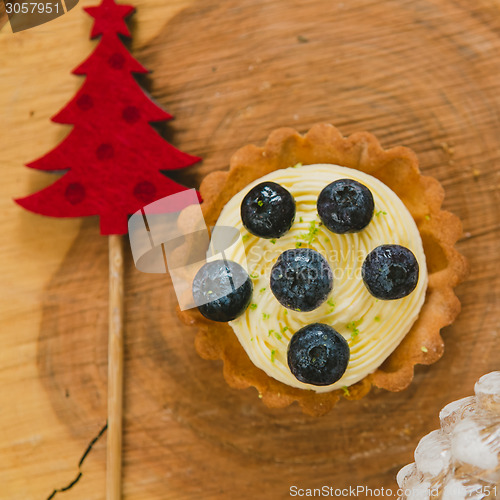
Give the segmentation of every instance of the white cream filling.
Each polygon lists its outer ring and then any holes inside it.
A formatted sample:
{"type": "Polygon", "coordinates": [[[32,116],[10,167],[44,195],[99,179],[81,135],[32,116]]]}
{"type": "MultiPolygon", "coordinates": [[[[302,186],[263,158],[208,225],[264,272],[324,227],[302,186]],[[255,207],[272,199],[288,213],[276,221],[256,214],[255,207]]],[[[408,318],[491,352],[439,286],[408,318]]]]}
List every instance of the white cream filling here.
{"type": "Polygon", "coordinates": [[[218,226],[231,226],[240,230],[242,238],[225,251],[225,257],[244,266],[252,277],[254,286],[252,305],[237,319],[229,323],[253,363],[272,377],[290,386],[322,392],[350,386],[376,370],[400,343],[415,321],[424,302],[428,279],[425,256],[419,232],[411,215],[400,199],[391,189],[374,177],[356,170],[331,164],[318,164],[277,170],[252,182],[230,200],[224,208],[217,222],[218,226]],[[295,248],[298,243],[303,247],[310,247],[321,253],[330,264],[334,277],[333,288],[326,302],[312,312],[296,312],[282,307],[272,293],[269,285],[270,271],[279,255],[287,249],[295,248]],[[345,337],[350,347],[350,360],[346,372],[340,380],[328,386],[315,386],[297,381],[287,365],[287,348],[292,335],[302,327],[315,322],[329,324],[345,337]],[[377,299],[368,292],[361,278],[361,268],[366,255],[376,247],[383,244],[398,244],[409,248],[416,256],[420,269],[419,279],[416,289],[409,295],[401,299],[386,301],[377,299]],[[320,224],[316,203],[321,190],[330,183],[341,178],[355,179],[368,187],[372,192],[375,204],[374,218],[365,229],[358,233],[336,235],[320,224]],[[296,202],[296,215],[294,224],[288,233],[276,240],[263,239],[248,233],[241,223],[240,210],[242,199],[251,188],[264,181],[275,181],[290,191],[296,202]],[[311,231],[311,221],[316,221],[314,226],[311,231]]]}

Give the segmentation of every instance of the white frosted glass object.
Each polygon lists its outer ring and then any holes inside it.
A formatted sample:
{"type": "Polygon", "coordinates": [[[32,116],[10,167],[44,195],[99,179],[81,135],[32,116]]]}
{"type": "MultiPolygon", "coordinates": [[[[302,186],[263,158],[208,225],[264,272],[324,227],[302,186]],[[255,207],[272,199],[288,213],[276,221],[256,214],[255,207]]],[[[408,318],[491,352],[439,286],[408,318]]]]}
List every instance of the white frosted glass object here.
{"type": "Polygon", "coordinates": [[[481,377],[475,385],[475,392],[478,404],[482,409],[493,411],[500,413],[500,372],[492,372],[482,377],[481,377]]]}
{"type": "Polygon", "coordinates": [[[476,412],[476,400],[475,396],[470,396],[450,403],[442,409],[439,415],[442,430],[446,433],[451,432],[456,423],[476,412]]]}
{"type": "Polygon", "coordinates": [[[430,498],[444,500],[487,500],[500,499],[500,372],[493,372],[482,377],[475,385],[475,395],[451,402],[442,409],[439,415],[441,428],[423,437],[415,450],[415,462],[402,468],[397,475],[397,481],[402,492],[399,500],[422,500],[430,498]]]}
{"type": "Polygon", "coordinates": [[[447,471],[450,463],[450,443],[446,435],[443,434],[441,430],[436,430],[423,437],[419,443],[415,451],[415,463],[418,469],[424,474],[428,474],[432,476],[436,476],[447,471]]]}
{"type": "Polygon", "coordinates": [[[496,425],[490,425],[489,419],[485,417],[471,419],[473,418],[463,420],[456,425],[451,435],[452,451],[454,460],[480,469],[487,470],[493,469],[499,466],[500,448],[500,422],[496,425]]]}

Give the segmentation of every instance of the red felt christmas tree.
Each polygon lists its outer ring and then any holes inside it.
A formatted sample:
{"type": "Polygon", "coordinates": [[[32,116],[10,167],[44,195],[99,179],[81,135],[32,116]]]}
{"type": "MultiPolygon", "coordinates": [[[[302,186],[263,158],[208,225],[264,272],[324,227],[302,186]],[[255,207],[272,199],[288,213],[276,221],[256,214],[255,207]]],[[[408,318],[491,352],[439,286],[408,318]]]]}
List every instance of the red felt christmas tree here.
{"type": "Polygon", "coordinates": [[[99,216],[101,233],[109,236],[110,289],[109,304],[107,491],[107,500],[119,500],[121,496],[122,404],[123,398],[123,263],[122,234],[127,233],[128,215],[136,212],[149,203],[186,189],[160,172],[183,168],[198,162],[199,158],[179,151],[163,139],[149,123],[171,119],[170,115],[159,108],[142,90],[133,77],[133,73],[147,73],[146,69],[133,58],[121,41],[120,36],[131,36],[124,19],[135,10],[132,6],[116,4],[114,0],[103,0],[99,6],[84,9],[95,19],[90,38],[101,36],[100,42],[90,57],[73,71],[78,75],[87,75],[85,82],[73,99],[52,120],[58,123],[75,125],[70,134],[55,149],[27,166],[40,170],[67,172],[49,187],[17,201],[22,207],[39,214],[57,217],[99,216]]]}
{"type": "Polygon", "coordinates": [[[127,216],[153,201],[186,189],[160,172],[183,168],[198,162],[200,158],[181,152],[163,139],[149,123],[172,119],[148,97],[133,77],[134,73],[149,72],[128,52],[119,35],[130,37],[124,18],[133,13],[133,6],[116,4],[113,0],[103,0],[99,6],[84,9],[96,19],[90,37],[102,36],[94,52],[72,72],[78,75],[87,75],[85,82],[75,96],[52,120],[57,123],[74,125],[73,130],[57,147],[44,156],[27,166],[46,171],[68,171],[60,179],[48,187],[32,195],[16,200],[22,207],[39,214],[57,217],[73,217],[99,215],[101,234],[127,234],[127,216]]]}

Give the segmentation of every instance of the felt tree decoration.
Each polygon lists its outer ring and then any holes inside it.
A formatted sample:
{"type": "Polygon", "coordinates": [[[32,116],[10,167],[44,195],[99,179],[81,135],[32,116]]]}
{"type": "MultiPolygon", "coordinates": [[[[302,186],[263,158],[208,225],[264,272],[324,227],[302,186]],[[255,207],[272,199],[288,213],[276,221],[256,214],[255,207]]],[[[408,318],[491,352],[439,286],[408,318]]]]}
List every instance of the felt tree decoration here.
{"type": "Polygon", "coordinates": [[[101,234],[109,236],[110,289],[109,310],[108,391],[107,492],[107,500],[118,500],[121,496],[121,455],[123,379],[123,247],[120,235],[127,233],[127,217],[151,202],[186,189],[160,172],[184,168],[198,162],[200,158],[181,152],[163,139],[149,123],[173,118],[152,102],[133,77],[134,73],[148,72],[128,51],[119,37],[131,37],[124,19],[134,11],[133,6],[116,4],[114,0],[102,0],[101,5],[83,9],[95,19],[90,38],[101,37],[95,51],[72,73],[88,77],[75,96],[52,120],[57,123],[75,125],[69,135],[54,149],[28,166],[39,170],[64,172],[63,176],[48,187],[32,195],[16,200],[22,207],[39,214],[57,217],[99,216],[101,234]]]}
{"type": "Polygon", "coordinates": [[[172,117],[152,102],[134,79],[133,74],[149,72],[128,53],[119,36],[131,36],[123,18],[133,12],[133,6],[115,4],[114,0],[104,0],[99,6],[84,9],[96,20],[90,37],[102,36],[96,50],[72,73],[88,76],[74,98],[51,120],[57,123],[74,125],[73,130],[57,147],[39,159],[27,164],[32,168],[45,171],[68,171],[50,186],[25,198],[16,200],[22,207],[39,214],[58,217],[100,216],[101,235],[125,234],[127,230],[127,216],[153,201],[186,189],[161,173],[161,171],[180,169],[198,162],[200,158],[181,152],[163,139],[149,123],[168,120],[172,117]]]}

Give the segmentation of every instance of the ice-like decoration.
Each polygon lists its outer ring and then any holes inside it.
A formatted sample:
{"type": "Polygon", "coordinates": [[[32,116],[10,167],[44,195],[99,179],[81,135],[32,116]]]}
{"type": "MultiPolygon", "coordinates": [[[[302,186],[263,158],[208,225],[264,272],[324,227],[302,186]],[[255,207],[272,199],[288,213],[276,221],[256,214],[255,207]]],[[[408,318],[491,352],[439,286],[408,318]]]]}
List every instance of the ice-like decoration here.
{"type": "Polygon", "coordinates": [[[431,492],[431,484],[429,481],[425,481],[418,484],[411,488],[408,496],[408,500],[429,500],[431,492]]]}
{"type": "Polygon", "coordinates": [[[407,487],[408,482],[411,478],[415,477],[416,467],[415,463],[412,463],[405,466],[401,469],[400,470],[397,475],[397,482],[400,487],[405,488],[407,487]]]}
{"type": "Polygon", "coordinates": [[[415,451],[415,462],[402,468],[397,475],[397,480],[400,490],[400,500],[425,500],[429,499],[452,500],[487,500],[500,499],[500,372],[493,372],[482,377],[475,385],[475,396],[467,397],[448,404],[440,412],[441,429],[432,432],[422,438],[415,451]]]}
{"type": "Polygon", "coordinates": [[[482,377],[479,380],[475,385],[475,392],[478,403],[482,408],[500,413],[500,371],[496,372],[493,372],[482,377]]]}
{"type": "Polygon", "coordinates": [[[453,456],[455,461],[470,465],[480,469],[489,470],[498,467],[500,454],[500,425],[496,425],[491,426],[489,419],[485,417],[467,419],[458,423],[453,430],[451,438],[453,456]]]}
{"type": "Polygon", "coordinates": [[[459,421],[473,414],[476,410],[476,399],[473,395],[450,403],[442,409],[439,415],[442,430],[446,433],[449,433],[459,421]]]}
{"type": "Polygon", "coordinates": [[[438,474],[445,473],[449,466],[451,457],[450,448],[450,443],[446,436],[441,431],[436,430],[423,437],[419,443],[415,451],[415,463],[418,470],[424,474],[428,474],[432,476],[437,476],[438,474]]]}

